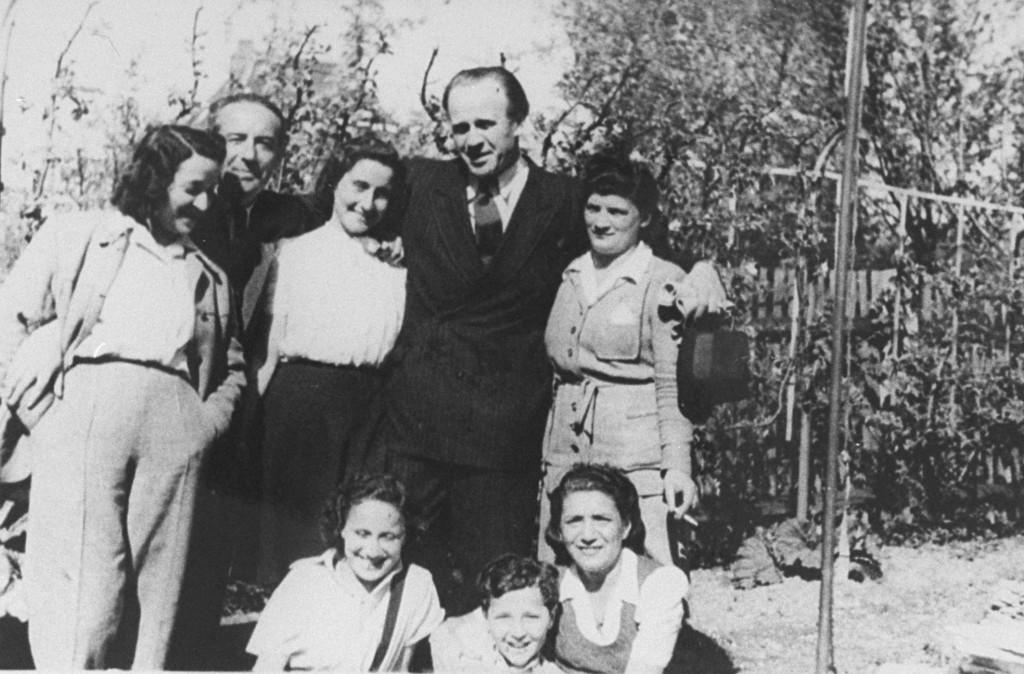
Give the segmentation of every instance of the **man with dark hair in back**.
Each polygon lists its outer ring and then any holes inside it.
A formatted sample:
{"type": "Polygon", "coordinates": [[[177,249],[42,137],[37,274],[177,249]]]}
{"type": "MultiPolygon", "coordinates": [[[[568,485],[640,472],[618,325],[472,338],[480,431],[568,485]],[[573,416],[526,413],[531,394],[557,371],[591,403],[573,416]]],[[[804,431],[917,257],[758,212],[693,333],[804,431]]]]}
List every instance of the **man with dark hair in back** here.
{"type": "Polygon", "coordinates": [[[251,574],[238,568],[255,560],[260,455],[261,405],[254,378],[265,357],[267,332],[263,305],[270,267],[280,240],[313,230],[325,221],[311,197],[278,193],[267,189],[287,150],[287,123],[278,106],[262,95],[239,92],[214,101],[210,106],[209,129],[225,140],[226,152],[219,189],[220,212],[192,234],[197,246],[227,272],[246,359],[248,383],[228,437],[212,451],[204,467],[183,604],[183,619],[177,627],[171,665],[176,668],[195,669],[211,667],[209,648],[217,628],[229,573],[246,576],[251,574]]]}
{"type": "Polygon", "coordinates": [[[197,233],[196,240],[203,249],[226,270],[237,296],[240,313],[249,341],[246,345],[248,358],[252,356],[248,351],[259,346],[251,342],[255,337],[252,322],[264,289],[274,245],[282,239],[299,235],[322,224],[324,217],[315,207],[311,199],[304,196],[281,194],[265,189],[281,164],[287,147],[287,123],[278,106],[264,96],[251,93],[237,93],[217,100],[210,107],[209,123],[211,131],[225,139],[228,154],[222,169],[221,195],[225,206],[219,219],[197,233]]]}
{"type": "MultiPolygon", "coordinates": [[[[226,271],[234,294],[250,381],[265,359],[266,317],[262,311],[270,268],[280,240],[311,231],[326,220],[311,196],[276,193],[266,188],[279,168],[287,149],[287,123],[278,106],[264,96],[252,93],[236,93],[216,100],[210,105],[209,126],[211,131],[224,138],[227,150],[220,187],[221,207],[219,215],[197,231],[194,238],[198,246],[226,271]]],[[[208,482],[218,492],[241,496],[251,501],[258,497],[258,449],[253,442],[259,435],[259,401],[255,385],[250,385],[240,407],[233,440],[213,456],[207,468],[208,482]]]]}

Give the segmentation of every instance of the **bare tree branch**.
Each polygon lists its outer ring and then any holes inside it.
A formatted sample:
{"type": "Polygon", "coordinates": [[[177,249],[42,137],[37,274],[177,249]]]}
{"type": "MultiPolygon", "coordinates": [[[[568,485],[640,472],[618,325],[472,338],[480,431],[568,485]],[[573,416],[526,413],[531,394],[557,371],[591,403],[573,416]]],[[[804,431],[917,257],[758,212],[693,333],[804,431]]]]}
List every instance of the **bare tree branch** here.
{"type": "Polygon", "coordinates": [[[199,53],[199,40],[201,36],[198,29],[199,25],[199,17],[204,6],[200,4],[196,9],[193,19],[190,44],[190,55],[193,81],[187,99],[178,97],[180,109],[175,118],[176,121],[188,116],[198,107],[197,95],[201,76],[199,53]]]}
{"type": "Polygon", "coordinates": [[[439,52],[439,47],[434,47],[427,65],[422,77],[419,98],[421,105],[433,121],[438,122],[436,106],[431,105],[427,99],[426,92],[429,75],[434,65],[439,52]]]}
{"type": "MultiPolygon", "coordinates": [[[[301,65],[301,57],[303,52],[314,34],[320,28],[319,24],[307,29],[302,40],[295,53],[291,59],[293,68],[298,71],[301,65]]],[[[296,94],[293,103],[289,108],[287,119],[289,128],[294,121],[295,116],[302,105],[304,101],[304,90],[300,83],[296,88],[296,94]]]]}
{"type": "Polygon", "coordinates": [[[564,110],[562,114],[557,118],[551,126],[542,143],[541,158],[542,163],[546,162],[547,157],[549,153],[553,148],[554,140],[554,135],[560,126],[569,116],[569,115],[583,104],[582,102],[598,78],[598,73],[593,73],[584,84],[580,93],[573,104],[564,110]]]}
{"type": "MultiPolygon", "coordinates": [[[[55,87],[51,94],[49,105],[44,113],[44,119],[49,119],[49,126],[47,132],[47,153],[35,187],[33,197],[36,201],[42,197],[51,165],[57,160],[53,155],[53,138],[56,128],[57,111],[61,96],[72,97],[73,93],[60,84],[60,79],[66,75],[67,71],[64,61],[81,32],[90,14],[97,4],[99,0],[91,0],[87,6],[76,28],[64,46],[58,57],[54,73],[55,87]]],[[[76,101],[77,105],[81,105],[80,101],[76,101]]]]}
{"type": "MultiPolygon", "coordinates": [[[[305,91],[302,82],[298,82],[295,87],[295,96],[293,102],[288,108],[285,127],[290,129],[293,127],[296,116],[305,101],[305,91]]],[[[301,67],[301,56],[315,33],[321,27],[318,23],[307,29],[296,51],[290,60],[294,70],[298,72],[301,67]]],[[[284,158],[279,164],[275,181],[279,182],[285,173],[288,163],[287,153],[284,158]]]]}
{"type": "Polygon", "coordinates": [[[98,0],[91,0],[75,30],[58,56],[54,77],[58,77],[63,73],[64,69],[63,63],[74,43],[81,32],[89,15],[98,3],[98,0]]]}
{"type": "Polygon", "coordinates": [[[7,25],[8,22],[13,13],[13,11],[19,0],[9,0],[3,16],[1,21],[0,19],[0,27],[7,25]]]}
{"type": "MultiPolygon", "coordinates": [[[[352,112],[360,110],[364,107],[369,89],[374,80],[373,66],[377,57],[388,49],[386,36],[378,30],[377,38],[379,42],[379,47],[374,55],[367,59],[365,65],[360,65],[357,70],[360,74],[360,79],[357,88],[357,97],[351,106],[343,112],[338,126],[341,130],[341,138],[336,140],[347,140],[350,136],[348,128],[351,118],[352,112]]],[[[365,33],[360,26],[357,38],[357,57],[356,62],[362,64],[366,52],[365,39],[365,33]]]]}
{"type": "Polygon", "coordinates": [[[574,145],[574,150],[581,148],[589,139],[592,133],[602,125],[611,113],[613,107],[629,82],[640,77],[648,66],[648,60],[638,58],[623,69],[618,81],[600,107],[596,112],[596,118],[584,128],[578,136],[574,145]]]}
{"type": "MultiPolygon", "coordinates": [[[[2,179],[2,174],[3,138],[6,132],[4,121],[5,98],[11,39],[15,23],[13,19],[8,26],[3,57],[3,65],[0,71],[0,193],[3,193],[4,185],[2,179]]],[[[11,0],[5,13],[4,18],[4,22],[0,24],[1,27],[6,21],[17,0],[11,0]]]]}

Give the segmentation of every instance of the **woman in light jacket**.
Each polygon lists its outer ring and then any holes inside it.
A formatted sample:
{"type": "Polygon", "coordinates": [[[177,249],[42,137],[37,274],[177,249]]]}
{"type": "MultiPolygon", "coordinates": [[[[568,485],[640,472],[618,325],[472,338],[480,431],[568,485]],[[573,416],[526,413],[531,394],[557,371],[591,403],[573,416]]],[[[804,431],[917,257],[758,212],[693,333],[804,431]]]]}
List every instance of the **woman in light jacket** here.
{"type": "MultiPolygon", "coordinates": [[[[677,401],[676,368],[678,348],[674,333],[679,327],[679,314],[673,312],[671,291],[687,276],[679,266],[655,256],[642,235],[657,212],[658,190],[649,169],[619,154],[600,154],[586,162],[583,178],[586,226],[591,248],[567,267],[551,312],[544,339],[554,370],[554,395],[543,448],[544,479],[540,530],[545,532],[550,516],[549,497],[569,467],[576,463],[605,463],[623,469],[640,494],[640,505],[647,531],[647,551],[662,564],[670,564],[667,516],[680,517],[693,504],[697,490],[691,475],[692,423],[681,414],[677,401]]],[[[540,536],[540,558],[554,560],[554,552],[540,536]]]]}
{"type": "Polygon", "coordinates": [[[160,126],[145,134],[113,194],[114,210],[55,215],[44,224],[23,253],[0,290],[0,400],[29,427],[32,472],[25,570],[30,645],[37,668],[66,670],[130,666],[139,669],[162,669],[178,606],[200,466],[208,449],[226,430],[244,382],[244,367],[225,274],[192,243],[189,232],[208,214],[225,152],[223,140],[184,126],[160,126]],[[114,652],[124,653],[128,661],[114,660],[114,652]],[[120,644],[123,635],[134,635],[131,643],[120,644]]]}

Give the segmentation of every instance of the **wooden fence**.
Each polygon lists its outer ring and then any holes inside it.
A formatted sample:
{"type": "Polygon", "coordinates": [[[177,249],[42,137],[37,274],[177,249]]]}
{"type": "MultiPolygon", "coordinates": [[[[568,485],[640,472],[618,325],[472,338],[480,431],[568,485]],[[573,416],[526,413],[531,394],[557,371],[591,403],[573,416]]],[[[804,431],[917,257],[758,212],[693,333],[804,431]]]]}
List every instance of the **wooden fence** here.
{"type": "MultiPolygon", "coordinates": [[[[792,319],[792,302],[799,301],[798,290],[801,286],[805,288],[805,296],[801,305],[802,321],[805,325],[816,321],[824,315],[826,307],[833,301],[834,272],[822,273],[811,282],[801,283],[803,271],[794,265],[773,268],[757,268],[756,273],[756,286],[759,290],[750,300],[751,318],[760,329],[787,329],[792,319]]],[[[872,305],[888,287],[891,291],[897,273],[895,269],[879,270],[859,270],[851,272],[848,287],[847,318],[853,320],[866,318],[872,305]]]]}
{"type": "MultiPolygon", "coordinates": [[[[862,212],[873,218],[884,218],[898,244],[897,254],[903,255],[908,241],[907,222],[912,209],[927,210],[930,217],[944,218],[954,236],[949,268],[957,278],[963,277],[968,247],[980,245],[987,248],[994,269],[1002,269],[1012,280],[1024,228],[1024,209],[953,196],[932,194],[861,179],[858,184],[862,212]]],[[[808,269],[792,262],[776,268],[761,268],[747,272],[756,290],[745,300],[757,331],[779,356],[786,350],[792,360],[807,327],[818,322],[833,301],[834,271],[808,269]]],[[[886,293],[890,294],[892,334],[897,336],[910,318],[922,326],[935,318],[935,309],[946,300],[936,284],[926,277],[911,292],[898,286],[896,268],[851,271],[848,286],[847,317],[854,335],[867,327],[873,305],[886,293]]],[[[960,344],[963,330],[960,312],[954,310],[946,328],[950,338],[949,365],[969,367],[979,375],[1010,363],[1012,326],[1006,320],[1006,308],[995,302],[981,298],[979,308],[991,319],[987,322],[999,331],[992,348],[960,344]]],[[[787,379],[783,393],[785,420],[785,441],[798,443],[798,517],[807,515],[810,471],[811,422],[795,402],[802,385],[795,376],[787,379]]],[[[977,461],[990,485],[996,473],[1009,482],[1021,480],[1021,453],[1018,447],[1008,463],[991,452],[977,461]]],[[[847,419],[847,428],[860,442],[872,443],[857,419],[847,419]]],[[[807,175],[790,169],[773,169],[768,172],[775,180],[807,175]]],[[[837,174],[826,173],[808,177],[839,183],[837,174]]],[[[956,390],[952,390],[948,402],[955,400],[956,390]]],[[[893,350],[899,352],[898,339],[893,350]]]]}

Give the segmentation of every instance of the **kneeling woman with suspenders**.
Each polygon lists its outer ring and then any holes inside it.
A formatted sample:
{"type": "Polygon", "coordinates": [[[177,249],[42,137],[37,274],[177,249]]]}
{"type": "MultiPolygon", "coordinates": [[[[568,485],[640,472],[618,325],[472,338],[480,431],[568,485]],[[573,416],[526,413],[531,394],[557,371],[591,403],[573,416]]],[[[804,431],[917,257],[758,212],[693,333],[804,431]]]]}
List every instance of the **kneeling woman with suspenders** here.
{"type": "Polygon", "coordinates": [[[296,669],[344,671],[408,671],[414,646],[435,630],[444,617],[430,573],[417,565],[402,565],[401,553],[406,537],[406,493],[403,484],[388,474],[359,477],[330,501],[321,518],[321,534],[329,547],[324,554],[296,561],[267,604],[246,649],[258,657],[254,670],[261,671],[296,669]]]}

